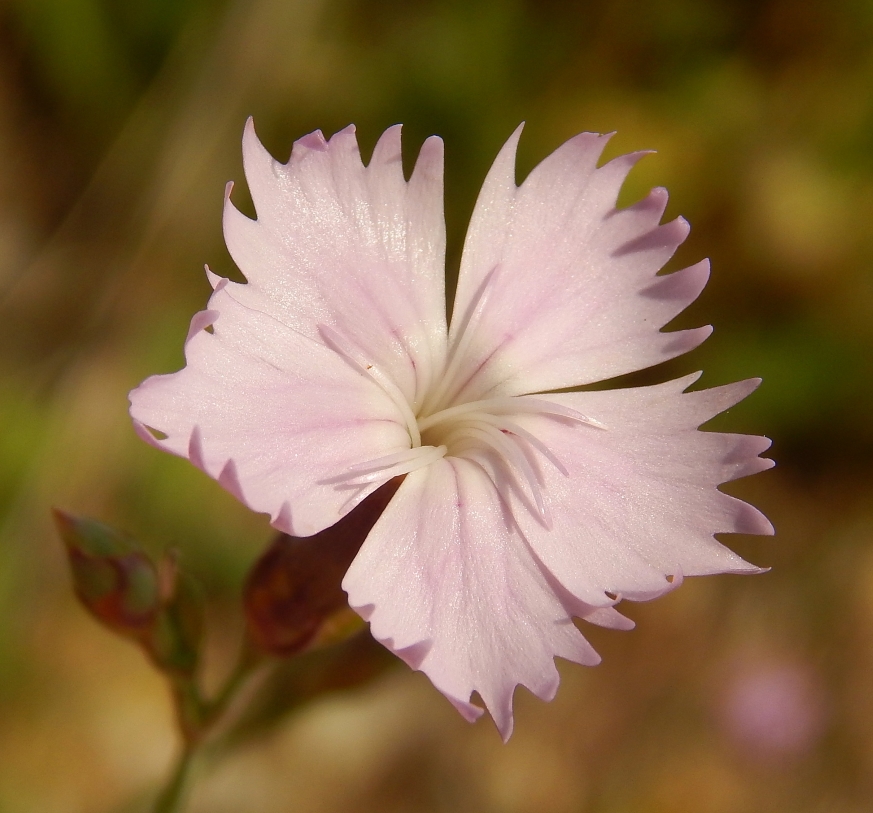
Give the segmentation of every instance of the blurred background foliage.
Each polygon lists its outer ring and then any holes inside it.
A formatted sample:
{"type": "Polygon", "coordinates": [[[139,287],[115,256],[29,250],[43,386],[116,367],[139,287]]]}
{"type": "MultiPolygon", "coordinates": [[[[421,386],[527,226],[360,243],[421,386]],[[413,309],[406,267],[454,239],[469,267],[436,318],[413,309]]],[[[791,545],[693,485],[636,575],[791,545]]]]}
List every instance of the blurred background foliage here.
{"type": "Polygon", "coordinates": [[[0,17],[0,812],[139,811],[172,759],[175,741],[166,689],[137,650],[95,625],[75,603],[60,544],[50,524],[49,506],[101,517],[158,550],[177,544],[185,567],[201,579],[211,605],[210,672],[221,674],[239,637],[238,598],[244,574],[271,537],[265,518],[252,515],[194,468],[138,442],[126,417],[126,392],[148,374],[178,369],[188,320],[207,300],[204,261],[224,275],[237,274],[221,242],[220,217],[224,183],[236,179],[235,200],[248,207],[238,141],[249,114],[268,148],[284,161],[294,139],[318,127],[329,134],[354,121],[366,156],[385,126],[402,121],[409,165],[424,137],[435,132],[447,140],[446,199],[450,268],[456,268],[467,220],[489,163],[519,120],[528,120],[519,155],[519,178],[563,140],[581,130],[618,131],[606,154],[656,149],[631,175],[621,199],[628,204],[656,184],[670,188],[668,216],[685,215],[694,228],[670,268],[710,256],[715,273],[703,296],[675,324],[714,323],[715,336],[689,356],[638,377],[647,381],[704,368],[704,386],[760,374],[765,385],[716,426],[773,436],[777,469],[731,488],[770,515],[778,537],[730,539],[743,556],[774,569],[764,576],[692,580],[661,601],[627,608],[640,626],[632,633],[590,631],[605,661],[598,669],[565,668],[558,698],[547,706],[518,691],[516,735],[505,748],[487,721],[469,728],[423,678],[399,667],[361,689],[320,699],[257,738],[201,778],[191,811],[410,811],[654,813],[764,811],[867,811],[873,796],[873,423],[873,2],[869,0],[612,0],[383,0],[3,0],[0,17]]]}

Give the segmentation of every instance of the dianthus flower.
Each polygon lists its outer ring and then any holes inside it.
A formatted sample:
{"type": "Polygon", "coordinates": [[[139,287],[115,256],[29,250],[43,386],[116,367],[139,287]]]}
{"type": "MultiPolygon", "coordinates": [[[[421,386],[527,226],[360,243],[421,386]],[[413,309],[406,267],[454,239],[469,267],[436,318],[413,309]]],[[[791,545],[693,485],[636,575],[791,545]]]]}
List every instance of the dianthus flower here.
{"type": "Polygon", "coordinates": [[[241,285],[207,272],[214,289],[206,310],[194,316],[186,343],[187,366],[175,374],[151,377],[131,394],[131,413],[142,438],[195,464],[283,532],[306,537],[332,525],[381,485],[403,474],[405,479],[366,539],[342,582],[350,603],[368,622],[375,638],[429,678],[469,721],[483,713],[470,699],[477,691],[505,739],[512,731],[512,694],[519,683],[548,701],[559,685],[555,656],[591,666],[600,660],[571,619],[625,630],[633,624],[613,608],[619,599],[644,600],[664,594],[688,575],[759,571],[715,540],[716,532],[772,534],[772,526],[755,508],[718,490],[718,484],[768,468],[767,438],[699,431],[697,427],[752,392],[756,379],[688,393],[698,375],[639,388],[566,391],[649,367],[693,349],[711,333],[710,327],[664,333],[660,330],[699,295],[709,276],[707,261],[666,275],[657,275],[690,230],[682,217],[660,225],[668,194],[659,187],[633,206],[616,208],[618,189],[643,152],[597,164],[608,137],[583,132],[555,150],[516,187],[514,164],[520,127],[500,152],[481,189],[465,242],[451,322],[446,319],[441,139],[427,138],[408,182],[403,176],[399,126],[385,131],[364,167],[352,126],[325,140],[319,131],[297,141],[287,164],[276,162],[262,147],[249,121],[243,139],[244,167],[258,219],[243,216],[226,197],[224,231],[230,254],[249,282],[241,285]]]}

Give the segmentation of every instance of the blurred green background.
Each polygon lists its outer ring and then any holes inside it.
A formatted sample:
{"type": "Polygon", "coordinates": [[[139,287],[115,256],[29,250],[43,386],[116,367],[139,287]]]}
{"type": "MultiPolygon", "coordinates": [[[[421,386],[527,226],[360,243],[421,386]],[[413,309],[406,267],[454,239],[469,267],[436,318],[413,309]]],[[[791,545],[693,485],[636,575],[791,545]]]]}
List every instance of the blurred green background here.
{"type": "Polygon", "coordinates": [[[450,267],[456,267],[467,220],[490,161],[520,119],[528,122],[519,152],[520,177],[562,141],[581,130],[616,131],[608,156],[644,147],[658,150],[634,171],[621,197],[628,204],[656,184],[670,189],[669,217],[682,213],[694,227],[670,268],[711,257],[713,281],[676,325],[715,324],[715,334],[703,347],[639,380],[704,369],[704,386],[760,374],[765,385],[717,426],[772,436],[777,469],[730,488],[766,511],[778,536],[728,540],[745,558],[774,569],[763,576],[695,579],[659,602],[626,607],[639,626],[631,633],[590,631],[605,663],[593,670],[562,664],[563,686],[551,705],[518,692],[516,734],[505,748],[488,721],[469,727],[422,676],[399,667],[359,690],[323,698],[244,747],[201,778],[189,809],[204,812],[454,811],[476,813],[693,813],[869,811],[873,801],[873,228],[873,3],[869,0],[623,0],[573,3],[566,0],[5,0],[0,6],[0,811],[56,813],[140,810],[166,771],[175,746],[171,709],[163,684],[135,648],[100,628],[76,605],[48,507],[98,516],[159,549],[175,543],[211,601],[210,670],[220,674],[239,635],[237,597],[244,574],[271,536],[270,529],[190,465],[147,447],[135,437],[126,415],[126,392],[148,374],[180,368],[187,322],[209,295],[201,265],[234,275],[219,228],[224,183],[236,179],[235,198],[246,208],[239,144],[245,117],[254,115],[262,141],[283,161],[294,139],[318,127],[330,133],[354,121],[365,156],[386,126],[403,121],[408,162],[431,132],[446,140],[446,203],[450,267]]]}

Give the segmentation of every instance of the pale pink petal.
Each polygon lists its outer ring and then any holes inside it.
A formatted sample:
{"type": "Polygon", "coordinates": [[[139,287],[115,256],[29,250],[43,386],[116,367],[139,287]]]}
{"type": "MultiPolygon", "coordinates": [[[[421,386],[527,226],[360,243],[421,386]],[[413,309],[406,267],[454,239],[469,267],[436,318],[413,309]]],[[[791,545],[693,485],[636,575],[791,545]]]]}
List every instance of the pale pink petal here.
{"type": "Polygon", "coordinates": [[[516,488],[504,489],[514,515],[534,550],[555,577],[577,598],[596,605],[604,594],[642,600],[666,592],[676,584],[666,578],[728,572],[761,572],[714,539],[715,533],[771,534],[772,526],[755,508],[718,490],[719,484],[772,467],[772,460],[758,457],[771,443],[763,437],[697,431],[698,426],[748,395],[760,382],[752,380],[701,391],[682,393],[698,377],[694,375],[655,386],[630,389],[537,396],[570,407],[604,424],[605,429],[540,415],[524,414],[516,421],[540,439],[566,466],[567,476],[545,461],[539,469],[553,524],[547,531],[516,488]]]}
{"type": "Polygon", "coordinates": [[[442,141],[434,136],[424,143],[409,183],[403,177],[399,125],[384,132],[367,167],[363,166],[352,126],[325,140],[318,131],[296,141],[288,164],[276,162],[259,142],[250,119],[243,140],[245,172],[257,213],[257,221],[244,217],[227,198],[224,219],[225,238],[232,257],[248,280],[248,285],[231,284],[230,292],[237,300],[273,316],[294,329],[320,342],[319,325],[332,327],[389,376],[412,403],[424,393],[444,359],[446,328],[444,289],[445,230],[442,209],[442,141]]]}
{"type": "Polygon", "coordinates": [[[512,697],[515,686],[521,684],[546,701],[554,696],[559,678],[552,658],[558,656],[591,666],[600,659],[574,626],[551,581],[531,553],[485,472],[472,461],[447,458],[408,476],[364,544],[342,583],[351,604],[369,621],[373,635],[418,670],[422,670],[468,719],[474,719],[478,711],[470,702],[471,693],[478,692],[506,740],[512,731],[512,697]]]}
{"type": "Polygon", "coordinates": [[[467,234],[450,334],[450,347],[480,302],[487,300],[473,319],[471,343],[453,378],[452,394],[460,393],[460,400],[473,400],[491,395],[526,393],[581,385],[651,366],[692,349],[710,334],[709,328],[663,333],[659,330],[697,297],[708,279],[707,261],[666,276],[656,275],[688,234],[688,224],[680,218],[659,226],[667,201],[667,191],[657,188],[636,205],[617,211],[616,199],[624,178],[643,153],[621,156],[598,168],[597,163],[608,136],[585,133],[572,138],[537,166],[519,188],[515,183],[515,156],[520,127],[500,152],[483,185],[467,234]]]}
{"type": "Polygon", "coordinates": [[[297,536],[311,535],[336,522],[351,506],[346,504],[355,491],[336,483],[336,478],[354,465],[409,447],[410,440],[403,418],[381,388],[334,352],[264,314],[237,303],[221,284],[210,300],[210,310],[195,316],[186,346],[187,367],[174,374],[150,377],[131,393],[131,412],[141,436],[158,447],[190,459],[255,511],[269,513],[276,528],[297,536]],[[157,437],[146,426],[160,433],[157,437]]]}

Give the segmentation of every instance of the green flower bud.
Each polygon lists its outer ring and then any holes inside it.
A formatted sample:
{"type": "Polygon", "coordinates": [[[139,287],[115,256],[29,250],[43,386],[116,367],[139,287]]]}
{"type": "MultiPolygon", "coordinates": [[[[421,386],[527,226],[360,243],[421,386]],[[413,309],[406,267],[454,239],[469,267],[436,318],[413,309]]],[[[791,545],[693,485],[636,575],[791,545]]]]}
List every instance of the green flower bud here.
{"type": "Polygon", "coordinates": [[[117,632],[138,637],[144,630],[151,626],[162,605],[160,578],[155,565],[134,541],[103,524],[87,518],[77,518],[56,509],[54,513],[57,525],[68,552],[76,595],[85,607],[100,621],[117,632]]]}
{"type": "Polygon", "coordinates": [[[143,648],[158,668],[174,677],[191,678],[198,666],[203,626],[203,612],[200,594],[191,580],[179,571],[174,556],[165,556],[158,566],[134,540],[95,520],[75,517],[55,509],[55,520],[68,552],[76,595],[85,607],[102,623],[117,633],[135,639],[143,648]]]}

